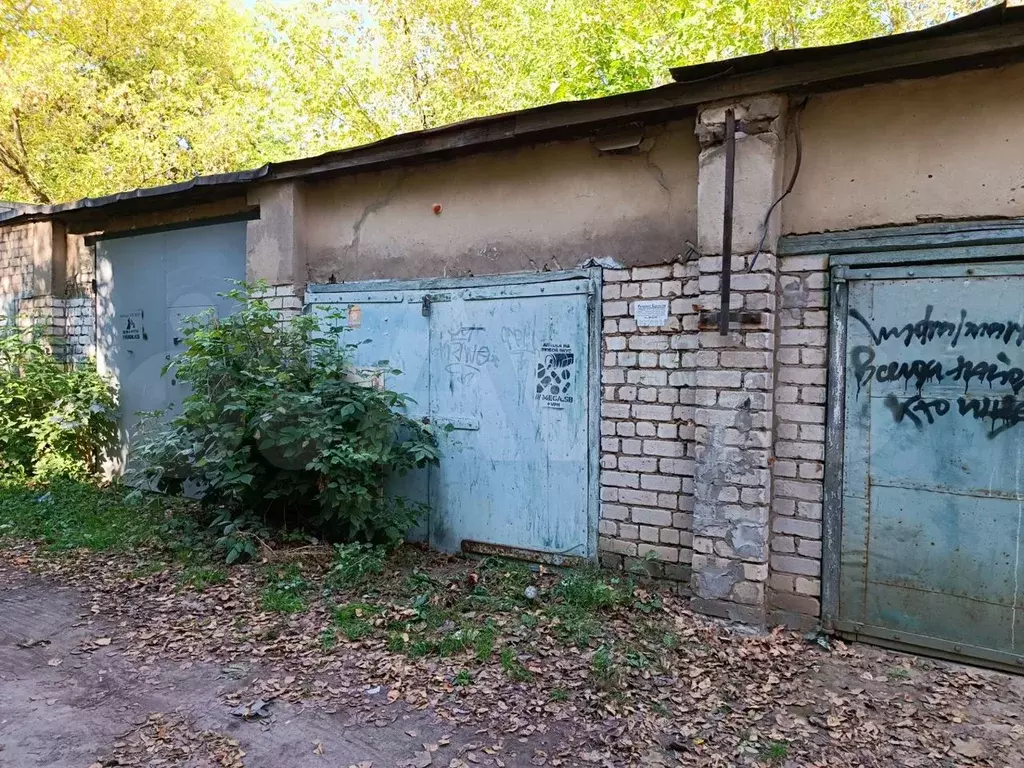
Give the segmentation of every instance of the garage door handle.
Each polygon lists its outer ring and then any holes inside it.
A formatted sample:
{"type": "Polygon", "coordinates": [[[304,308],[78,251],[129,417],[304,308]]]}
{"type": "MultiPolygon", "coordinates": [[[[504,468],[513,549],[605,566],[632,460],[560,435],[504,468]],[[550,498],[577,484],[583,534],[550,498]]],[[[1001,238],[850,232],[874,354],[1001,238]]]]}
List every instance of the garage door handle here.
{"type": "Polygon", "coordinates": [[[479,420],[474,418],[460,417],[436,416],[433,420],[436,425],[443,429],[449,428],[453,430],[457,430],[476,431],[480,429],[480,424],[479,420]]]}
{"type": "Polygon", "coordinates": [[[480,424],[479,419],[466,417],[440,416],[431,417],[427,416],[420,416],[415,418],[425,424],[434,424],[443,429],[449,428],[455,430],[476,431],[480,429],[480,424]]]}

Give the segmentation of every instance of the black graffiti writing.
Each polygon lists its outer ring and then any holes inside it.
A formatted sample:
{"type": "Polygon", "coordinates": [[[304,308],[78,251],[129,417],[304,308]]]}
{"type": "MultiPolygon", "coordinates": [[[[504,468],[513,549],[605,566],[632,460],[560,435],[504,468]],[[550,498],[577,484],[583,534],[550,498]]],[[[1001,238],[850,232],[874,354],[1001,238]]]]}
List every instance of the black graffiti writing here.
{"type": "Polygon", "coordinates": [[[951,348],[955,348],[962,338],[979,339],[997,339],[1008,345],[1012,343],[1019,348],[1024,344],[1024,325],[1013,320],[976,322],[967,320],[967,310],[960,309],[958,322],[932,319],[933,305],[927,305],[924,315],[921,319],[901,326],[880,326],[876,329],[855,307],[849,310],[849,315],[863,325],[876,346],[892,339],[902,340],[904,346],[909,347],[915,341],[923,345],[935,340],[948,340],[951,348]]]}
{"type": "Polygon", "coordinates": [[[911,383],[920,394],[930,382],[940,383],[947,379],[963,383],[965,394],[972,382],[1009,387],[1015,396],[1024,388],[1024,369],[1012,365],[1010,357],[1003,352],[996,354],[997,362],[969,360],[962,355],[958,357],[955,367],[945,370],[941,361],[917,359],[910,361],[893,361],[886,363],[876,363],[875,349],[861,344],[851,350],[851,363],[859,394],[862,388],[872,380],[880,383],[903,382],[906,389],[911,383]]]}
{"type": "MultiPolygon", "coordinates": [[[[1010,387],[1014,394],[1019,394],[1024,385],[1024,370],[1018,367],[1011,367],[1004,369],[996,363],[985,361],[972,362],[959,355],[956,366],[950,373],[950,378],[964,382],[965,393],[973,379],[991,386],[996,384],[1010,387]]],[[[1010,366],[1011,362],[1009,357],[1005,353],[1000,352],[996,356],[999,363],[1010,366]]]]}
{"type": "Polygon", "coordinates": [[[935,360],[894,361],[877,365],[875,363],[875,351],[869,346],[857,346],[851,352],[853,368],[858,391],[871,380],[884,383],[902,380],[906,386],[912,382],[919,393],[929,381],[941,382],[943,378],[943,365],[935,360]]]}
{"type": "Polygon", "coordinates": [[[936,416],[942,416],[950,411],[950,404],[948,400],[943,398],[928,400],[919,395],[914,396],[902,401],[895,394],[888,394],[885,399],[885,405],[892,412],[894,420],[899,423],[908,418],[916,427],[923,427],[925,419],[928,424],[933,424],[936,416]]]}
{"type": "MultiPolygon", "coordinates": [[[[956,415],[981,421],[991,421],[987,434],[991,439],[1024,421],[1024,400],[1011,395],[990,397],[960,396],[956,401],[956,415]]],[[[907,420],[919,429],[935,423],[936,418],[950,413],[952,405],[949,399],[943,398],[927,399],[918,394],[902,400],[894,394],[888,394],[884,401],[897,424],[907,420]]]]}
{"type": "Polygon", "coordinates": [[[991,427],[988,434],[993,437],[1012,427],[1024,421],[1024,399],[1019,399],[1009,394],[1002,397],[983,397],[979,398],[965,397],[959,397],[957,401],[959,416],[969,416],[979,420],[991,419],[991,427]]]}

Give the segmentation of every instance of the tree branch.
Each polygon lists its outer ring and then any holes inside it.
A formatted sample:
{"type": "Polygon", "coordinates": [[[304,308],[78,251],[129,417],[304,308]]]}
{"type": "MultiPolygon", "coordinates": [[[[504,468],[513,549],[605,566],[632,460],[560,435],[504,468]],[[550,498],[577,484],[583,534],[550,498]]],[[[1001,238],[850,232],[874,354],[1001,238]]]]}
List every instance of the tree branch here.
{"type": "Polygon", "coordinates": [[[36,198],[35,202],[47,204],[53,201],[39,183],[33,178],[28,166],[28,156],[23,137],[17,111],[12,114],[11,121],[12,133],[15,143],[15,148],[11,149],[0,139],[0,164],[11,173],[23,181],[36,198]]]}
{"type": "MultiPolygon", "coordinates": [[[[351,102],[369,125],[374,134],[374,138],[379,140],[385,137],[385,131],[377,122],[356,96],[350,86],[346,77],[339,72],[339,76],[342,87],[351,102]]],[[[301,39],[296,41],[322,59],[330,68],[335,69],[335,62],[320,49],[301,39]]]]}

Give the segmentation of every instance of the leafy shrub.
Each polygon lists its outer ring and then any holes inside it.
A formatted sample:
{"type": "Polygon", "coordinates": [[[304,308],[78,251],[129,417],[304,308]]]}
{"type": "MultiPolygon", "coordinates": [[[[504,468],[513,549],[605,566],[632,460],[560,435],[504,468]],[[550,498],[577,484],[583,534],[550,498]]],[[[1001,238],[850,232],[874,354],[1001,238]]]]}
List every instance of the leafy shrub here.
{"type": "Polygon", "coordinates": [[[339,316],[302,315],[285,320],[255,295],[262,286],[242,285],[225,295],[238,303],[238,312],[220,320],[204,314],[188,319],[183,330],[184,352],[168,364],[168,370],[188,392],[178,414],[163,423],[161,414],[152,414],[137,440],[129,472],[148,487],[174,491],[190,480],[204,499],[235,511],[252,510],[274,527],[300,527],[337,540],[392,544],[402,539],[422,512],[420,506],[384,493],[386,478],[437,462],[439,454],[433,429],[402,414],[407,400],[399,394],[371,384],[351,363],[352,345],[338,342],[345,329],[339,316]]]}
{"type": "Polygon", "coordinates": [[[383,573],[387,551],[385,547],[357,542],[335,545],[330,572],[327,578],[327,584],[330,588],[341,589],[353,587],[362,583],[368,575],[383,573]]]}
{"type": "Polygon", "coordinates": [[[112,445],[117,431],[116,402],[113,387],[98,374],[93,365],[75,365],[62,363],[39,342],[40,332],[27,334],[21,329],[0,325],[0,477],[19,478],[67,476],[81,479],[98,472],[104,451],[112,445]]]}
{"type": "Polygon", "coordinates": [[[257,542],[259,538],[269,538],[269,534],[262,525],[246,511],[234,515],[230,510],[221,509],[217,514],[209,526],[217,532],[215,546],[224,556],[224,560],[227,565],[255,558],[257,554],[257,542]]]}

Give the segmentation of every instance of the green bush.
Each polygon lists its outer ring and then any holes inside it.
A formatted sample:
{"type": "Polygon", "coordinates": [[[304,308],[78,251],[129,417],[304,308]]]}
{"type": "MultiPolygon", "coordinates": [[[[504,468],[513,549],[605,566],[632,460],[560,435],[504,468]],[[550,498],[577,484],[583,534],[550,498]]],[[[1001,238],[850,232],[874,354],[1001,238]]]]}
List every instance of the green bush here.
{"type": "Polygon", "coordinates": [[[383,573],[387,551],[385,547],[354,542],[352,543],[335,545],[330,570],[326,580],[328,587],[334,589],[345,589],[360,585],[368,576],[383,573]]]}
{"type": "Polygon", "coordinates": [[[192,480],[203,499],[238,513],[255,512],[270,526],[301,528],[336,540],[391,544],[401,540],[422,513],[420,506],[384,493],[387,478],[439,461],[437,443],[433,429],[402,414],[407,402],[402,395],[374,385],[351,364],[352,345],[340,341],[345,329],[340,316],[301,315],[285,321],[262,300],[253,296],[262,287],[243,285],[225,295],[238,303],[238,312],[219,320],[203,314],[189,319],[183,331],[184,351],[168,365],[168,370],[189,392],[176,416],[163,422],[160,414],[151,414],[136,441],[129,472],[149,487],[171,491],[192,480]]]}
{"type": "Polygon", "coordinates": [[[66,476],[82,479],[98,472],[103,454],[113,443],[118,431],[114,388],[98,374],[91,363],[78,366],[61,362],[40,343],[41,334],[0,324],[0,477],[11,479],[66,476]]]}

